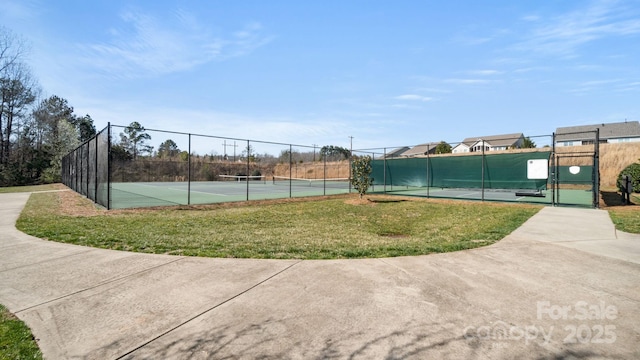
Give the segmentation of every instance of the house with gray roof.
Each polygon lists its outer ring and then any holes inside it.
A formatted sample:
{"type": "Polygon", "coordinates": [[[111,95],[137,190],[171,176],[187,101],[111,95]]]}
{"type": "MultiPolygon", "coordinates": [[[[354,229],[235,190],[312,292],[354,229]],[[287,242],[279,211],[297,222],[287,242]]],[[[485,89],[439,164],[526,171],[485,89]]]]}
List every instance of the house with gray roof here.
{"type": "Polygon", "coordinates": [[[388,159],[393,158],[402,157],[400,156],[405,156],[404,153],[411,149],[409,148],[411,147],[405,147],[407,146],[398,148],[385,153],[383,157],[388,159]]]}
{"type": "Polygon", "coordinates": [[[385,157],[388,159],[390,158],[407,157],[415,157],[424,156],[428,154],[436,154],[436,149],[440,142],[431,142],[418,145],[411,147],[402,147],[398,148],[386,153],[385,157]]]}
{"type": "Polygon", "coordinates": [[[496,151],[517,148],[521,148],[524,142],[524,135],[521,133],[516,133],[512,134],[495,135],[487,136],[466,138],[452,149],[452,153],[480,152],[485,151],[496,151]]]}
{"type": "Polygon", "coordinates": [[[401,155],[408,157],[423,156],[429,154],[435,154],[436,148],[438,146],[439,142],[430,142],[432,143],[428,143],[417,145],[406,151],[401,155]]]}
{"type": "Polygon", "coordinates": [[[640,123],[637,121],[627,121],[616,123],[606,123],[591,125],[564,127],[556,128],[555,139],[556,146],[573,146],[594,144],[595,139],[595,131],[599,129],[599,139],[601,143],[612,143],[635,142],[640,141],[640,123]]]}

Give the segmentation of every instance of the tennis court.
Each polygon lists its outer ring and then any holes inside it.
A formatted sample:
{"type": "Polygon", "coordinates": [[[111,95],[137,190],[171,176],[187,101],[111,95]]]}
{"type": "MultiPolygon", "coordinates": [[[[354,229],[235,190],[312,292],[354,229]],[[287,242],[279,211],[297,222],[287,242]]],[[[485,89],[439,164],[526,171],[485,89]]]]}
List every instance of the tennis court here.
{"type": "Polygon", "coordinates": [[[547,149],[519,153],[473,154],[462,156],[451,156],[384,159],[374,160],[372,164],[375,192],[382,193],[433,198],[462,199],[485,201],[514,202],[553,205],[595,207],[598,200],[596,164],[592,153],[572,155],[572,163],[563,158],[562,162],[547,149]]]}
{"type": "MultiPolygon", "coordinates": [[[[118,209],[157,206],[188,205],[344,194],[351,191],[348,178],[351,171],[348,162],[341,163],[344,153],[337,158],[337,171],[329,162],[330,153],[316,161],[317,147],[169,132],[154,129],[154,135],[181,137],[189,150],[185,156],[126,156],[112,151],[113,132],[111,124],[94,137],[63,158],[62,168],[63,183],[108,209],[118,209]],[[197,155],[192,152],[192,145],[201,144],[210,145],[212,141],[223,143],[225,150],[224,155],[197,155]],[[233,157],[226,153],[227,145],[234,149],[233,157]],[[242,146],[243,150],[236,157],[236,146],[242,146]],[[312,164],[311,169],[301,165],[312,164]]],[[[370,156],[372,185],[368,192],[435,198],[459,199],[597,207],[599,199],[599,150],[596,132],[592,147],[584,147],[577,151],[556,152],[555,146],[526,150],[495,152],[476,151],[465,154],[433,154],[428,151],[412,156],[387,156],[386,147],[380,151],[373,149],[347,151],[347,156],[370,156]]]]}
{"type": "Polygon", "coordinates": [[[252,200],[260,200],[343,194],[349,192],[349,179],[303,179],[279,177],[268,178],[262,177],[249,177],[229,176],[220,181],[178,182],[112,182],[110,188],[111,208],[118,209],[155,206],[208,204],[226,202],[234,202],[252,200]]]}

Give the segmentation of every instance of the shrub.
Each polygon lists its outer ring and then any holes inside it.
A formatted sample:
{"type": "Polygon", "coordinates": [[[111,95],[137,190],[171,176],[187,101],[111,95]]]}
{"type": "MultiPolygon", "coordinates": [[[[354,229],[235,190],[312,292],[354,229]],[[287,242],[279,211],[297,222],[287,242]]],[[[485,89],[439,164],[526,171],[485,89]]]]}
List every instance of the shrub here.
{"type": "Polygon", "coordinates": [[[621,184],[621,180],[623,175],[631,175],[631,182],[632,188],[634,193],[640,193],[640,163],[633,163],[622,170],[618,176],[617,186],[620,191],[623,191],[621,184]]]}
{"type": "Polygon", "coordinates": [[[370,177],[372,172],[372,167],[371,163],[372,159],[370,156],[365,156],[363,157],[354,157],[352,164],[352,174],[351,183],[358,192],[361,198],[365,195],[368,189],[373,183],[373,179],[370,177]]]}

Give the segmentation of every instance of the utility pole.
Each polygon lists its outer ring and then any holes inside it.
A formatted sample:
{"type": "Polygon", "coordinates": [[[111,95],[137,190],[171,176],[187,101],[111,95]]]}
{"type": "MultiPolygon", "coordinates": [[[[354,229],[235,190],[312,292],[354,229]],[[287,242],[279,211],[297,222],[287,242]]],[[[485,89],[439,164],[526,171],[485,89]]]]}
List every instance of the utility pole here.
{"type": "Polygon", "coordinates": [[[235,163],[236,159],[236,147],[237,149],[236,141],[234,141],[234,146],[233,144],[234,151],[234,155],[233,160],[235,163]]]}
{"type": "Polygon", "coordinates": [[[313,146],[313,162],[317,161],[316,160],[316,150],[317,144],[312,144],[313,146]]]}
{"type": "Polygon", "coordinates": [[[226,140],[225,139],[223,143],[224,149],[224,159],[227,160],[228,160],[227,151],[227,147],[232,147],[234,148],[233,161],[234,163],[236,160],[236,149],[238,145],[236,145],[236,141],[235,140],[233,145],[229,144],[229,145],[226,144],[226,140]]]}

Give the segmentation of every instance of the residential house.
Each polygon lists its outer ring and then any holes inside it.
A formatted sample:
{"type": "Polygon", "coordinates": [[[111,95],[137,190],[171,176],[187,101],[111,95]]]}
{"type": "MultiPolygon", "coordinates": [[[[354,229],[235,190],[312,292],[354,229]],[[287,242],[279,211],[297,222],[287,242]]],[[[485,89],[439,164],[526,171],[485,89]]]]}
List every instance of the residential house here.
{"type": "Polygon", "coordinates": [[[595,140],[595,131],[599,129],[599,139],[601,143],[609,143],[636,142],[640,141],[640,123],[637,121],[626,121],[615,123],[606,123],[591,125],[564,127],[557,128],[555,140],[556,146],[573,146],[594,144],[595,140]]]}
{"type": "Polygon", "coordinates": [[[411,147],[402,147],[398,148],[386,153],[386,159],[404,157],[415,157],[424,156],[428,154],[436,154],[436,147],[441,143],[437,142],[432,142],[418,145],[411,147]]]}
{"type": "Polygon", "coordinates": [[[409,150],[410,150],[410,147],[401,147],[390,151],[385,154],[384,153],[384,158],[390,159],[391,158],[396,158],[404,156],[404,153],[409,150]]]}
{"type": "Polygon", "coordinates": [[[439,143],[437,142],[431,142],[433,143],[428,143],[417,145],[406,151],[402,154],[402,155],[406,157],[410,157],[423,156],[429,154],[435,154],[436,148],[437,147],[439,143]]]}
{"type": "Polygon", "coordinates": [[[515,148],[521,148],[524,142],[524,135],[521,133],[516,133],[512,134],[508,134],[466,138],[452,149],[452,153],[482,152],[484,147],[484,152],[493,151],[505,150],[515,148]]]}

